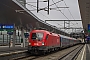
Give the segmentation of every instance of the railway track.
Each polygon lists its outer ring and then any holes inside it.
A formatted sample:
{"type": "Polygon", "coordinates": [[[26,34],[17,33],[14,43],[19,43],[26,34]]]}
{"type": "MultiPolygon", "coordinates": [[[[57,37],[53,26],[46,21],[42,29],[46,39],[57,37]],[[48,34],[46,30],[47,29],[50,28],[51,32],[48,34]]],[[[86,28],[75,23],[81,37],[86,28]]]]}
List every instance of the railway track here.
{"type": "Polygon", "coordinates": [[[57,59],[60,60],[76,60],[83,47],[83,46],[84,45],[80,46],[74,49],[68,53],[57,59]]]}
{"type": "Polygon", "coordinates": [[[77,45],[63,50],[57,51],[59,52],[51,53],[46,55],[32,56],[32,55],[20,57],[13,59],[11,60],[75,60],[77,57],[80,51],[82,50],[83,46],[84,45],[77,45]]]}

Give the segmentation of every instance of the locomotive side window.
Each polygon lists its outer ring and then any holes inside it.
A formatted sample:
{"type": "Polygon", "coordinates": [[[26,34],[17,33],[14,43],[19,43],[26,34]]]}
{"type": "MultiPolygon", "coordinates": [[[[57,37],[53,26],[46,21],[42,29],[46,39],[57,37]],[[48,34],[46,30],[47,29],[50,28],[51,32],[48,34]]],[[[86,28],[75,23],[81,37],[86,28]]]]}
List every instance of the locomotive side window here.
{"type": "Polygon", "coordinates": [[[42,40],[43,36],[43,33],[32,33],[32,37],[30,37],[34,40],[42,40]]]}
{"type": "Polygon", "coordinates": [[[46,37],[46,40],[48,40],[48,34],[46,37]]]}

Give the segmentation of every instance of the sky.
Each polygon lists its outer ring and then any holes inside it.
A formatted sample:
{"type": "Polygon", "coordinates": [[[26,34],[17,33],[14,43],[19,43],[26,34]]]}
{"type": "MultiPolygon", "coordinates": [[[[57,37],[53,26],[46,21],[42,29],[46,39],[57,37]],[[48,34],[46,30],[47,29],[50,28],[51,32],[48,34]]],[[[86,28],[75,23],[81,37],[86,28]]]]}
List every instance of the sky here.
{"type": "MultiPolygon", "coordinates": [[[[30,11],[34,14],[40,19],[44,21],[47,20],[81,20],[80,12],[79,9],[78,0],[62,0],[64,1],[58,0],[49,0],[50,2],[50,4],[48,5],[50,5],[56,2],[60,1],[62,2],[60,2],[55,5],[50,6],[50,8],[56,8],[52,10],[50,10],[49,16],[47,12],[48,11],[41,10],[37,13],[36,7],[37,9],[37,3],[34,3],[38,1],[36,0],[26,0],[27,4],[26,7],[30,10],[32,10],[30,11]],[[59,8],[59,9],[55,7],[70,7],[68,8],[59,8]]],[[[71,22],[65,21],[68,23],[70,23],[70,24],[70,26],[69,25],[69,24],[67,24],[65,23],[66,26],[65,27],[72,27],[80,28],[81,27],[82,29],[82,22],[80,21],[75,22],[71,22]]],[[[50,21],[48,22],[46,23],[48,23],[55,26],[59,28],[63,28],[64,26],[64,22],[60,22],[54,21],[56,22],[50,21]]],[[[82,30],[79,29],[75,30],[77,29],[62,29],[60,30],[64,30],[64,31],[69,33],[72,32],[77,32],[82,30]]],[[[47,3],[45,2],[39,2],[39,9],[42,8],[47,7],[47,3]]],[[[41,1],[46,1],[44,0],[38,0],[41,1]]]]}

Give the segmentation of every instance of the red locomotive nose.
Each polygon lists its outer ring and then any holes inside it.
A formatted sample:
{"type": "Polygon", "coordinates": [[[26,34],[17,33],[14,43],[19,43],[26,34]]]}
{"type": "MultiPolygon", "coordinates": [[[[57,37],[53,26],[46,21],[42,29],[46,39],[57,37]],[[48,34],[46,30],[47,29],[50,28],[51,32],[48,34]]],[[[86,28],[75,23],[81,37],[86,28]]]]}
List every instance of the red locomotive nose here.
{"type": "Polygon", "coordinates": [[[31,40],[30,43],[31,41],[31,46],[44,46],[44,44],[43,40],[31,40]]]}
{"type": "Polygon", "coordinates": [[[40,46],[44,45],[43,41],[44,33],[42,32],[36,32],[34,31],[31,35],[31,40],[30,38],[31,46],[40,46]]]}

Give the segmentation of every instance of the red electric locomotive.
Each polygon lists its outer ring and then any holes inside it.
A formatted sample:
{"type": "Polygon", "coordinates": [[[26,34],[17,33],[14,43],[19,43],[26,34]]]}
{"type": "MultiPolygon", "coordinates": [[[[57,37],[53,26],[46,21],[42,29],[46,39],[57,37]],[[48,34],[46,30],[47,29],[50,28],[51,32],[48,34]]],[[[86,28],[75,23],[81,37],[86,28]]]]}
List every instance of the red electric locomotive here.
{"type": "Polygon", "coordinates": [[[36,53],[41,52],[45,52],[53,50],[60,48],[60,38],[58,34],[52,33],[48,31],[44,30],[34,30],[30,32],[29,41],[28,51],[31,53],[33,53],[38,52],[36,53]]]}

